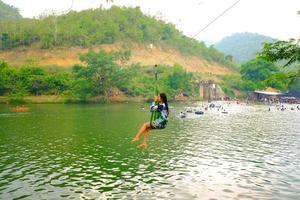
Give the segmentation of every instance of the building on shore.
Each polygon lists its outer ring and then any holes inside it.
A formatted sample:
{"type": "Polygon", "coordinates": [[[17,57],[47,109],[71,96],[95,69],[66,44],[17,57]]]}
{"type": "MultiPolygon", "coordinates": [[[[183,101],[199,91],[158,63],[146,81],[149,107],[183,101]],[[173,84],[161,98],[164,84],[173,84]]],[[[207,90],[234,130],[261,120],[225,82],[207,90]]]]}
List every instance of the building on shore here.
{"type": "Polygon", "coordinates": [[[199,88],[200,98],[203,100],[211,101],[214,100],[225,100],[228,98],[226,94],[223,91],[219,85],[217,84],[212,80],[204,81],[203,80],[198,83],[199,88]]]}
{"type": "Polygon", "coordinates": [[[279,102],[281,97],[284,95],[284,94],[277,90],[273,88],[270,87],[264,90],[255,90],[250,96],[251,99],[253,100],[265,102],[279,102]]]}

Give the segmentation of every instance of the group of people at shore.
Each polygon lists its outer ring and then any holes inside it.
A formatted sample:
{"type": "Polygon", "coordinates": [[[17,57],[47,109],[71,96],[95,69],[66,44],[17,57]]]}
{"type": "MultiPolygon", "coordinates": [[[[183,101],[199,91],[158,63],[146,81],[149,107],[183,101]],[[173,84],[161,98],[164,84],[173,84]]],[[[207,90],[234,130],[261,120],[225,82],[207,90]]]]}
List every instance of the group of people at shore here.
{"type": "MultiPolygon", "coordinates": [[[[285,105],[283,104],[278,104],[275,106],[277,111],[284,111],[289,110],[293,111],[296,110],[300,111],[300,105],[298,105],[295,107],[293,107],[293,106],[288,109],[289,108],[285,105]]],[[[271,107],[269,107],[269,111],[271,111],[271,107]]]]}

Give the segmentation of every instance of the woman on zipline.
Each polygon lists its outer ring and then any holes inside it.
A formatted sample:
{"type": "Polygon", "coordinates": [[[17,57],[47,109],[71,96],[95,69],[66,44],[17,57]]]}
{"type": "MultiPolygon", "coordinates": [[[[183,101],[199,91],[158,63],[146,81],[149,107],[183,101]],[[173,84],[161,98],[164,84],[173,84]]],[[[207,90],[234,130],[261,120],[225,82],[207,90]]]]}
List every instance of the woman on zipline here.
{"type": "Polygon", "coordinates": [[[135,137],[133,138],[132,143],[139,141],[141,135],[144,135],[144,139],[143,142],[137,147],[145,148],[145,150],[148,146],[148,143],[147,143],[149,135],[149,131],[152,129],[164,129],[167,123],[167,121],[169,113],[167,98],[165,93],[160,93],[159,96],[155,96],[154,98],[154,102],[153,102],[150,108],[151,113],[152,111],[152,116],[150,122],[147,122],[143,124],[143,125],[135,137]],[[152,120],[153,116],[153,115],[156,111],[158,118],[152,120]],[[160,102],[158,103],[154,104],[156,103],[155,102],[160,102]]]}

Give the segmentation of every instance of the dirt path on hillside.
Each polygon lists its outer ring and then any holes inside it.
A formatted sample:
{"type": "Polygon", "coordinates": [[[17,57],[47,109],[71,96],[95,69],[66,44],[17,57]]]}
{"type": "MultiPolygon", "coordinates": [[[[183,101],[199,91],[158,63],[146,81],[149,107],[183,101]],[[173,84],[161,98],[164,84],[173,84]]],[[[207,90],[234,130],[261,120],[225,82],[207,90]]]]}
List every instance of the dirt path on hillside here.
{"type": "Polygon", "coordinates": [[[0,52],[0,58],[15,66],[20,66],[32,63],[42,66],[58,66],[66,68],[70,68],[75,64],[81,64],[79,57],[80,54],[88,52],[90,50],[98,50],[103,49],[107,51],[126,49],[131,49],[131,59],[128,64],[133,63],[140,63],[143,65],[152,65],[162,63],[172,65],[176,63],[180,64],[188,71],[206,73],[214,75],[224,75],[234,73],[232,70],[220,64],[213,62],[209,62],[205,59],[194,56],[186,56],[176,50],[160,46],[153,45],[151,49],[149,45],[130,44],[130,46],[126,46],[123,44],[112,44],[108,45],[102,45],[91,48],[64,48],[49,50],[35,49],[33,48],[19,49],[8,51],[0,52]]]}

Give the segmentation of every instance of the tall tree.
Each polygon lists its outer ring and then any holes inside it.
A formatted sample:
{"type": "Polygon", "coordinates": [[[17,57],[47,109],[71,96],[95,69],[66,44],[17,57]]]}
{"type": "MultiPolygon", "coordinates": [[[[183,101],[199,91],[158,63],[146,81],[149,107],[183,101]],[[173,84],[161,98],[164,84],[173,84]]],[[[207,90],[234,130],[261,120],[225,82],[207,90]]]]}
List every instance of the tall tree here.
{"type": "MultiPolygon", "coordinates": [[[[300,38],[298,39],[291,39],[288,41],[278,41],[274,43],[265,43],[262,52],[258,54],[259,57],[272,62],[283,61],[281,60],[286,61],[286,64],[283,66],[287,66],[293,63],[298,63],[298,71],[290,76],[292,80],[293,83],[295,80],[300,78],[300,64],[299,66],[300,60],[300,45],[299,47],[300,38]]],[[[299,16],[300,15],[300,11],[298,11],[299,16]]]]}
{"type": "Polygon", "coordinates": [[[279,71],[279,68],[272,63],[261,59],[254,59],[252,60],[251,60],[241,66],[241,71],[242,79],[245,80],[256,81],[254,82],[261,81],[266,80],[266,79],[279,71]]]}
{"type": "Polygon", "coordinates": [[[291,64],[296,62],[300,62],[300,47],[299,45],[300,39],[296,40],[297,39],[292,39],[288,41],[278,41],[274,43],[265,43],[264,46],[263,51],[258,55],[262,58],[269,61],[274,62],[285,60],[287,61],[285,65],[283,66],[287,66],[291,64]]]}

